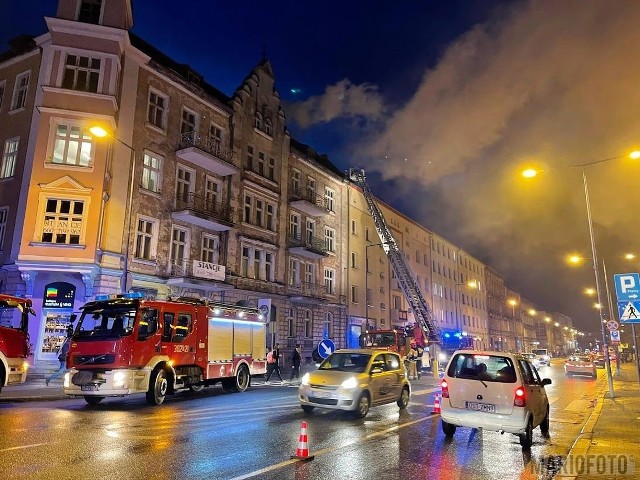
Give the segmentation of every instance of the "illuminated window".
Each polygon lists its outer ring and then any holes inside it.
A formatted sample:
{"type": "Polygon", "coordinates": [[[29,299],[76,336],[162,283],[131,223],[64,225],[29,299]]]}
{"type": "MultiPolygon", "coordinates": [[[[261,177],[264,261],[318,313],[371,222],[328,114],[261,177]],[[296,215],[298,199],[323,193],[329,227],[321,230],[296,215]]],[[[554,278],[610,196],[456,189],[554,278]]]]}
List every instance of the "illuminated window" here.
{"type": "Polygon", "coordinates": [[[46,243],[76,245],[80,244],[81,235],[83,230],[84,213],[84,201],[50,198],[46,200],[44,220],[41,238],[41,242],[46,243]]]}

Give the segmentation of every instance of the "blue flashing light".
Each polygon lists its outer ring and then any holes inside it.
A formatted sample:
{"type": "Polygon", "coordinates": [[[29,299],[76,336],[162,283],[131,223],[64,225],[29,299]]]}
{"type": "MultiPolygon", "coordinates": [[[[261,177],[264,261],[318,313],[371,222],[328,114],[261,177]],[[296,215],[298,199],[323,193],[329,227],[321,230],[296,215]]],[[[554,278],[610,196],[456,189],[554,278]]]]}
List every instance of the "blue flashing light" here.
{"type": "Polygon", "coordinates": [[[133,299],[138,299],[143,298],[143,294],[140,292],[129,292],[122,295],[122,298],[133,299]]]}
{"type": "Polygon", "coordinates": [[[444,333],[444,338],[450,338],[450,334],[448,333],[444,333]]]}
{"type": "Polygon", "coordinates": [[[111,295],[106,294],[102,294],[100,295],[96,295],[95,299],[97,300],[95,301],[104,301],[109,300],[110,296],[111,295]]]}
{"type": "Polygon", "coordinates": [[[462,336],[463,335],[459,332],[457,332],[454,336],[457,338],[461,338],[462,336]]]}

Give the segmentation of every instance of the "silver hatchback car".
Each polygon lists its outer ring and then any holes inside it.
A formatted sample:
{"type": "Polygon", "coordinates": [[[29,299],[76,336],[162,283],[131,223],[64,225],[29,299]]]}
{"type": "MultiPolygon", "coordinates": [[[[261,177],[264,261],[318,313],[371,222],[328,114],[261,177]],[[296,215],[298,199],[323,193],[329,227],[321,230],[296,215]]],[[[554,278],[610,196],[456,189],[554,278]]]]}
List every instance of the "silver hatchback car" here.
{"type": "Polygon", "coordinates": [[[303,375],[299,389],[299,399],[301,408],[309,414],[315,407],[351,411],[359,418],[366,416],[370,407],[395,402],[400,409],[407,408],[410,396],[410,387],[404,365],[398,353],[388,351],[367,349],[346,349],[336,351],[321,363],[318,369],[303,375]]]}

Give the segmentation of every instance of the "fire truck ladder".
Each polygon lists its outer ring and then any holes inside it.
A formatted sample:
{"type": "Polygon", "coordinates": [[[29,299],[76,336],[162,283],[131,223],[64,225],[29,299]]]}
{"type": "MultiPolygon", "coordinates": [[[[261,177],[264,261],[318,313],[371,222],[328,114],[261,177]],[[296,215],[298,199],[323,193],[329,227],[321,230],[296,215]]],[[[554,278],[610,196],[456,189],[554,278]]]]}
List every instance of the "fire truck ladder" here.
{"type": "Polygon", "coordinates": [[[374,197],[367,183],[364,169],[349,169],[349,177],[363,192],[384,250],[388,258],[400,286],[417,320],[425,333],[425,337],[431,343],[440,343],[440,335],[434,322],[431,310],[421,293],[417,284],[405,260],[404,253],[399,248],[387,224],[381,211],[375,202],[374,197]]]}

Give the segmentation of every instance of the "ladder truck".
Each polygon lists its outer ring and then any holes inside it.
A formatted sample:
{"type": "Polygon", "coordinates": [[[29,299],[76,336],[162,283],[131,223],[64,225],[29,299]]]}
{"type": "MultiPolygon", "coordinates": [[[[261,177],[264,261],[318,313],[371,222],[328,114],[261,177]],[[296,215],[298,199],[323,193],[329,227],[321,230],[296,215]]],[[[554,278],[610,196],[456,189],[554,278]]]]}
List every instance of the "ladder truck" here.
{"type": "Polygon", "coordinates": [[[404,254],[399,248],[381,212],[367,183],[364,170],[351,168],[349,172],[349,179],[362,190],[364,197],[374,221],[375,226],[385,252],[400,286],[410,306],[419,325],[424,333],[424,337],[429,344],[440,343],[440,334],[433,320],[431,309],[422,295],[416,282],[405,260],[404,254]]]}

